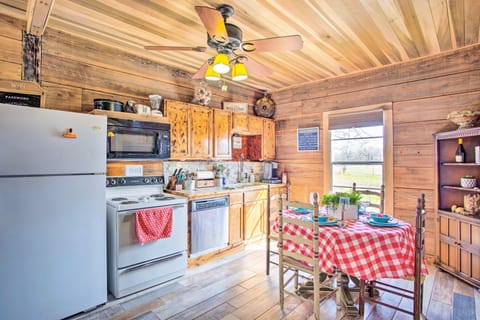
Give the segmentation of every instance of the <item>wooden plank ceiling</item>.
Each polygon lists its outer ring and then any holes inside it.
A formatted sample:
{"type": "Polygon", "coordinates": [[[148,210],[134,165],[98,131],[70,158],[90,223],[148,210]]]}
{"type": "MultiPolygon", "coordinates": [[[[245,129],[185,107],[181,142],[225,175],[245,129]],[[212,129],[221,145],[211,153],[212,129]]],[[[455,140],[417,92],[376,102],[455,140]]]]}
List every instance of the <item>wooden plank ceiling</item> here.
{"type": "MultiPolygon", "coordinates": [[[[300,51],[285,51],[248,54],[255,60],[273,70],[273,74],[268,77],[256,77],[251,74],[244,84],[258,89],[274,91],[307,82],[338,76],[422,57],[478,43],[480,30],[480,0],[229,0],[168,0],[55,0],[47,26],[117,48],[194,74],[206,60],[216,54],[212,48],[205,52],[181,51],[161,51],[155,52],[144,50],[143,45],[206,46],[206,31],[194,8],[196,5],[214,7],[227,2],[235,8],[235,14],[227,20],[243,30],[243,40],[257,39],[298,34],[303,38],[304,46],[300,51]]],[[[0,0],[0,12],[9,15],[25,19],[28,0],[0,0]]]]}

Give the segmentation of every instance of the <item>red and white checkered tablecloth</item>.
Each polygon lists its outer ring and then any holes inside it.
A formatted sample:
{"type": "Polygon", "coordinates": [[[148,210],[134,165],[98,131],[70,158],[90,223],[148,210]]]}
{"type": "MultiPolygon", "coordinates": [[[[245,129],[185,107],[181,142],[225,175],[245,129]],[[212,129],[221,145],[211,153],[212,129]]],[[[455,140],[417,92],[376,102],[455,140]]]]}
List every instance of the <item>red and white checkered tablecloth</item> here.
{"type": "MultiPolygon", "coordinates": [[[[415,236],[414,229],[411,224],[402,221],[398,227],[377,227],[371,226],[364,222],[356,220],[349,220],[346,227],[342,228],[335,226],[321,226],[319,230],[319,263],[321,271],[332,272],[334,267],[347,274],[366,280],[371,280],[383,278],[406,278],[414,275],[415,248],[415,236]]],[[[284,249],[307,256],[313,257],[313,251],[311,246],[303,244],[292,243],[292,241],[284,240],[284,249]]],[[[298,226],[286,223],[284,227],[284,232],[293,235],[300,235],[311,240],[313,236],[313,229],[298,226]]],[[[300,218],[300,215],[285,212],[284,216],[292,218],[300,218]]],[[[275,232],[278,232],[278,217],[273,226],[275,232]]],[[[427,268],[424,262],[422,273],[427,274],[427,268]]]]}

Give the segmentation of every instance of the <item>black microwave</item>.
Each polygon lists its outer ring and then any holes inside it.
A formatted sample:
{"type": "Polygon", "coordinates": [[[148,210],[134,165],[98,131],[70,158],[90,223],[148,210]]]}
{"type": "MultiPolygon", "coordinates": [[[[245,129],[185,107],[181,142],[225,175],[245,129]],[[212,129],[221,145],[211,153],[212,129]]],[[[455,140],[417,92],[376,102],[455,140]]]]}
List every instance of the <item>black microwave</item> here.
{"type": "Polygon", "coordinates": [[[107,123],[107,159],[111,160],[126,159],[168,159],[170,156],[170,125],[166,123],[150,122],[132,120],[116,119],[108,118],[107,123]]]}

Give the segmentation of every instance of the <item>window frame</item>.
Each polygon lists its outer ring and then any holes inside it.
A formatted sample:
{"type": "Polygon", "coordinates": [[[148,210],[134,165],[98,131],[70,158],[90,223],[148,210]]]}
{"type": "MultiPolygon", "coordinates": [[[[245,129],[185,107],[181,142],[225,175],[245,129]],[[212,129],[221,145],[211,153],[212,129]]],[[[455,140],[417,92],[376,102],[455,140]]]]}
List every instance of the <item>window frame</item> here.
{"type": "Polygon", "coordinates": [[[323,182],[324,192],[327,193],[332,189],[331,182],[331,139],[329,127],[329,117],[333,115],[336,116],[344,114],[358,113],[381,110],[383,114],[383,148],[384,152],[383,167],[383,183],[385,186],[385,197],[384,201],[385,205],[384,211],[389,212],[393,214],[393,189],[394,185],[393,176],[393,122],[392,107],[393,103],[389,102],[379,104],[329,111],[323,113],[323,125],[322,129],[323,137],[323,159],[324,167],[323,182]]]}

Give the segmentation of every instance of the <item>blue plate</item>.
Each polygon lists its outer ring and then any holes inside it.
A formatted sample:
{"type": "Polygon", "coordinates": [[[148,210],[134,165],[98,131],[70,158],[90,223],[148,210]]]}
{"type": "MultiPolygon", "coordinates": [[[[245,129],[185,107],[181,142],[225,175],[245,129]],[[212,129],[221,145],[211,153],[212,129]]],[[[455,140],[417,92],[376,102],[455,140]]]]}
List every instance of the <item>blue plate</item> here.
{"type": "Polygon", "coordinates": [[[306,214],[311,213],[314,211],[304,208],[294,208],[293,212],[294,211],[297,214],[306,214]]]}
{"type": "Polygon", "coordinates": [[[394,220],[390,222],[377,222],[373,220],[369,220],[366,222],[370,225],[380,227],[395,227],[400,226],[398,220],[394,220]]]}
{"type": "Polygon", "coordinates": [[[338,225],[338,221],[329,221],[325,222],[319,222],[319,226],[334,226],[338,225]]]}

